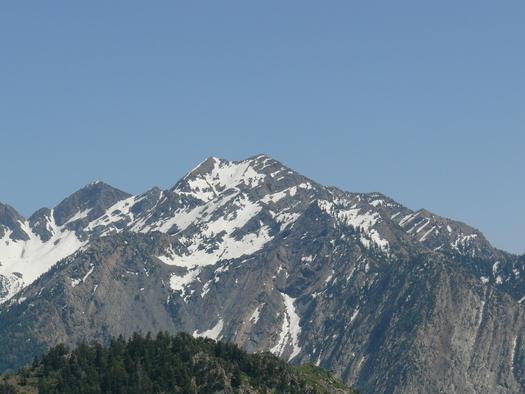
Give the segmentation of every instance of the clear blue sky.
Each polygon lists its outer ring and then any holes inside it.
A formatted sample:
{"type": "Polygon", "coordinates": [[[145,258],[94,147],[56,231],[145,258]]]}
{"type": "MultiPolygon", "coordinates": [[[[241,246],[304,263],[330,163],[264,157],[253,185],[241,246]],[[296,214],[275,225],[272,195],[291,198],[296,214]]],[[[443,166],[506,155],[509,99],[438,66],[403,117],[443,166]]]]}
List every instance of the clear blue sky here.
{"type": "Polygon", "coordinates": [[[3,166],[0,187],[0,201],[9,203],[27,215],[42,206],[52,206],[87,182],[98,178],[135,194],[155,185],[168,188],[203,158],[211,155],[238,160],[263,151],[317,181],[352,191],[380,191],[415,209],[423,207],[442,215],[462,220],[482,230],[497,247],[516,252],[525,252],[525,1],[304,1],[125,1],[11,1],[0,4],[0,155],[3,166]]]}

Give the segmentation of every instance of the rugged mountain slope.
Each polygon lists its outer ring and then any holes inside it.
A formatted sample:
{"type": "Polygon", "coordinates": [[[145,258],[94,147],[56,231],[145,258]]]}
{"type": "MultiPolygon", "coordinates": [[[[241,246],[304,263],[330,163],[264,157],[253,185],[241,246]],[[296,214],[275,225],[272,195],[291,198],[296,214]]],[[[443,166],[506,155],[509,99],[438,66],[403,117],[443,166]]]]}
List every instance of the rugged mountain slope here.
{"type": "Polygon", "coordinates": [[[13,368],[60,341],[71,343],[90,338],[106,339],[117,334],[129,335],[134,331],[183,330],[194,334],[235,342],[249,351],[269,350],[290,362],[312,362],[337,372],[344,380],[368,392],[519,392],[525,390],[524,259],[493,248],[480,232],[464,224],[434,215],[426,210],[413,211],[378,193],[358,194],[321,186],[263,155],[239,162],[208,158],[169,190],[154,189],[134,197],[101,183],[89,185],[52,210],[42,210],[28,221],[9,208],[0,218],[4,230],[0,246],[2,293],[5,301],[0,317],[0,368],[13,368]]]}
{"type": "Polygon", "coordinates": [[[32,283],[37,277],[46,272],[61,259],[75,252],[98,234],[90,228],[89,224],[96,220],[117,202],[130,195],[100,182],[94,182],[64,200],[54,209],[43,208],[38,211],[27,220],[21,216],[12,208],[0,204],[0,302],[7,300],[24,287],[32,283]]]}

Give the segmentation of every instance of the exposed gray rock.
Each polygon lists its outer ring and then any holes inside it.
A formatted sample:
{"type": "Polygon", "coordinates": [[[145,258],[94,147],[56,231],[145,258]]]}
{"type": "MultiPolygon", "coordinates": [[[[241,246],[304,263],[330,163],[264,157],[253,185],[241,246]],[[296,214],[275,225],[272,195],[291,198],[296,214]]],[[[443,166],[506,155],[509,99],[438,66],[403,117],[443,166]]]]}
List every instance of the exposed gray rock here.
{"type": "Polygon", "coordinates": [[[90,221],[98,218],[104,214],[108,208],[112,206],[117,202],[126,198],[130,197],[130,194],[124,192],[102,182],[98,181],[90,184],[65,199],[54,209],[53,213],[56,224],[60,226],[64,224],[76,214],[86,212],[86,218],[90,221]]]}
{"type": "MultiPolygon", "coordinates": [[[[13,208],[11,206],[0,203],[0,239],[4,237],[9,231],[10,233],[8,238],[14,241],[19,240],[25,240],[29,239],[27,234],[22,227],[22,225],[24,218],[13,208]]],[[[0,260],[1,262],[1,255],[0,260]]]]}
{"type": "MultiPolygon", "coordinates": [[[[83,192],[61,204],[59,216],[53,219],[50,210],[42,210],[28,221],[35,237],[45,245],[53,242],[67,252],[62,240],[73,236],[81,249],[71,253],[36,280],[7,293],[0,314],[0,369],[16,367],[58,342],[74,343],[94,338],[106,340],[112,335],[129,335],[135,331],[183,331],[232,341],[251,351],[269,350],[294,363],[313,362],[331,370],[366,393],[423,393],[442,392],[473,393],[516,393],[525,391],[525,256],[518,257],[493,248],[480,232],[464,224],[435,215],[425,210],[413,211],[378,193],[350,193],[317,184],[263,154],[237,163],[210,157],[167,191],[155,189],[134,197],[104,185],[96,192],[83,192]]],[[[0,289],[16,283],[10,275],[0,276],[0,289]]]]}

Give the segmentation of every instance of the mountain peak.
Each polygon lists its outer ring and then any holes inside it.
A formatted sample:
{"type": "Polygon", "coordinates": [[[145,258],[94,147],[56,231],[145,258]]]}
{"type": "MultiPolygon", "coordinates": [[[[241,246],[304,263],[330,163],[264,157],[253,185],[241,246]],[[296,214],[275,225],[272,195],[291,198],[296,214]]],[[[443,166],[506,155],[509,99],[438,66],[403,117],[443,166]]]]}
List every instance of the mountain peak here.
{"type": "Polygon", "coordinates": [[[256,155],[249,157],[243,160],[230,160],[214,156],[210,156],[200,163],[190,171],[186,174],[185,178],[191,177],[199,174],[211,172],[216,167],[236,165],[243,164],[241,163],[248,164],[255,166],[260,163],[269,162],[281,164],[278,161],[265,154],[261,153],[256,155]]]}
{"type": "Polygon", "coordinates": [[[248,159],[240,161],[231,161],[211,156],[209,157],[192,170],[180,181],[174,186],[173,190],[179,193],[192,195],[198,199],[204,201],[208,201],[212,199],[216,196],[229,189],[238,189],[246,187],[254,187],[266,177],[265,173],[261,171],[263,167],[262,161],[268,160],[267,156],[259,155],[248,159]]]}
{"type": "MultiPolygon", "coordinates": [[[[477,230],[422,209],[414,211],[379,193],[352,193],[318,184],[264,154],[233,162],[210,156],[168,191],[154,189],[133,197],[102,182],[93,182],[74,193],[53,209],[42,209],[25,222],[11,207],[1,206],[0,225],[0,301],[2,307],[0,315],[0,369],[9,367],[12,359],[5,350],[16,348],[17,363],[29,362],[38,350],[56,340],[72,344],[81,340],[106,338],[110,335],[132,335],[132,331],[187,331],[198,337],[220,338],[237,343],[252,352],[269,351],[294,363],[311,362],[335,370],[347,381],[358,381],[367,392],[434,392],[428,386],[398,387],[384,380],[384,369],[389,367],[389,380],[410,382],[429,381],[429,371],[446,369],[453,382],[461,382],[469,370],[468,381],[481,383],[461,391],[497,392],[501,384],[480,377],[501,375],[512,393],[524,391],[514,376],[524,369],[522,339],[525,268],[523,259],[494,249],[477,230]],[[484,360],[487,347],[494,346],[495,363],[487,366],[471,360],[484,360]],[[20,242],[12,236],[15,223],[30,237],[29,242],[20,242]],[[427,356],[414,345],[430,343],[437,351],[427,356]],[[425,366],[407,374],[406,362],[425,366]],[[457,365],[448,363],[451,353],[458,361],[457,365]]],[[[432,382],[439,391],[451,391],[438,379],[432,382]]]]}
{"type": "Polygon", "coordinates": [[[275,160],[272,158],[268,155],[264,153],[259,153],[259,154],[252,156],[246,159],[246,160],[250,161],[254,161],[275,160]]]}
{"type": "Polygon", "coordinates": [[[79,212],[89,210],[90,215],[93,219],[104,213],[105,210],[117,202],[131,196],[131,195],[101,181],[96,181],[88,184],[62,201],[54,210],[54,216],[57,224],[62,225],[73,216],[79,212]]]}
{"type": "Polygon", "coordinates": [[[89,190],[104,190],[102,189],[111,190],[119,190],[101,180],[96,180],[87,184],[80,189],[78,190],[81,191],[86,189],[89,190]]]}
{"type": "Polygon", "coordinates": [[[0,203],[0,237],[1,239],[4,235],[5,230],[1,227],[7,228],[11,233],[10,238],[14,240],[28,240],[28,235],[24,231],[21,226],[25,219],[12,207],[9,205],[0,203]]]}
{"type": "Polygon", "coordinates": [[[223,159],[222,159],[212,156],[210,156],[200,163],[186,174],[183,179],[190,178],[194,177],[200,174],[207,173],[211,172],[217,163],[226,162],[228,161],[223,159]]]}

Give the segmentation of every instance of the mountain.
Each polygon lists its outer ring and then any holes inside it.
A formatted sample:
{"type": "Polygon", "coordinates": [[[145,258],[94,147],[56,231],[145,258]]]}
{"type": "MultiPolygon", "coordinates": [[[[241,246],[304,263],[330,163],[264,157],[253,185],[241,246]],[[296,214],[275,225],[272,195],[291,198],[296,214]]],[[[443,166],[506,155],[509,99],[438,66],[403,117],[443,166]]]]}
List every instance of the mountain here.
{"type": "Polygon", "coordinates": [[[0,265],[0,369],[17,368],[59,342],[74,343],[94,339],[105,341],[116,335],[130,336],[134,332],[182,331],[235,343],[250,352],[267,350],[295,364],[310,362],[335,372],[343,381],[365,392],[383,393],[460,392],[514,393],[525,391],[525,258],[493,248],[480,232],[465,224],[441,217],[426,210],[412,210],[379,193],[351,193],[318,184],[263,154],[241,161],[208,158],[168,190],[152,189],[134,197],[102,183],[90,184],[54,208],[41,210],[26,221],[12,209],[1,217],[0,265]]]}
{"type": "Polygon", "coordinates": [[[295,368],[269,353],[249,354],[241,350],[237,346],[200,338],[195,339],[187,334],[179,334],[173,337],[160,332],[155,339],[134,334],[127,342],[121,337],[112,339],[107,347],[100,344],[82,345],[71,351],[61,345],[50,350],[39,360],[14,374],[0,376],[0,394],[37,392],[41,394],[64,393],[135,393],[139,394],[158,393],[259,393],[282,392],[302,394],[354,394],[354,390],[344,385],[322,368],[306,365],[295,368]]]}

